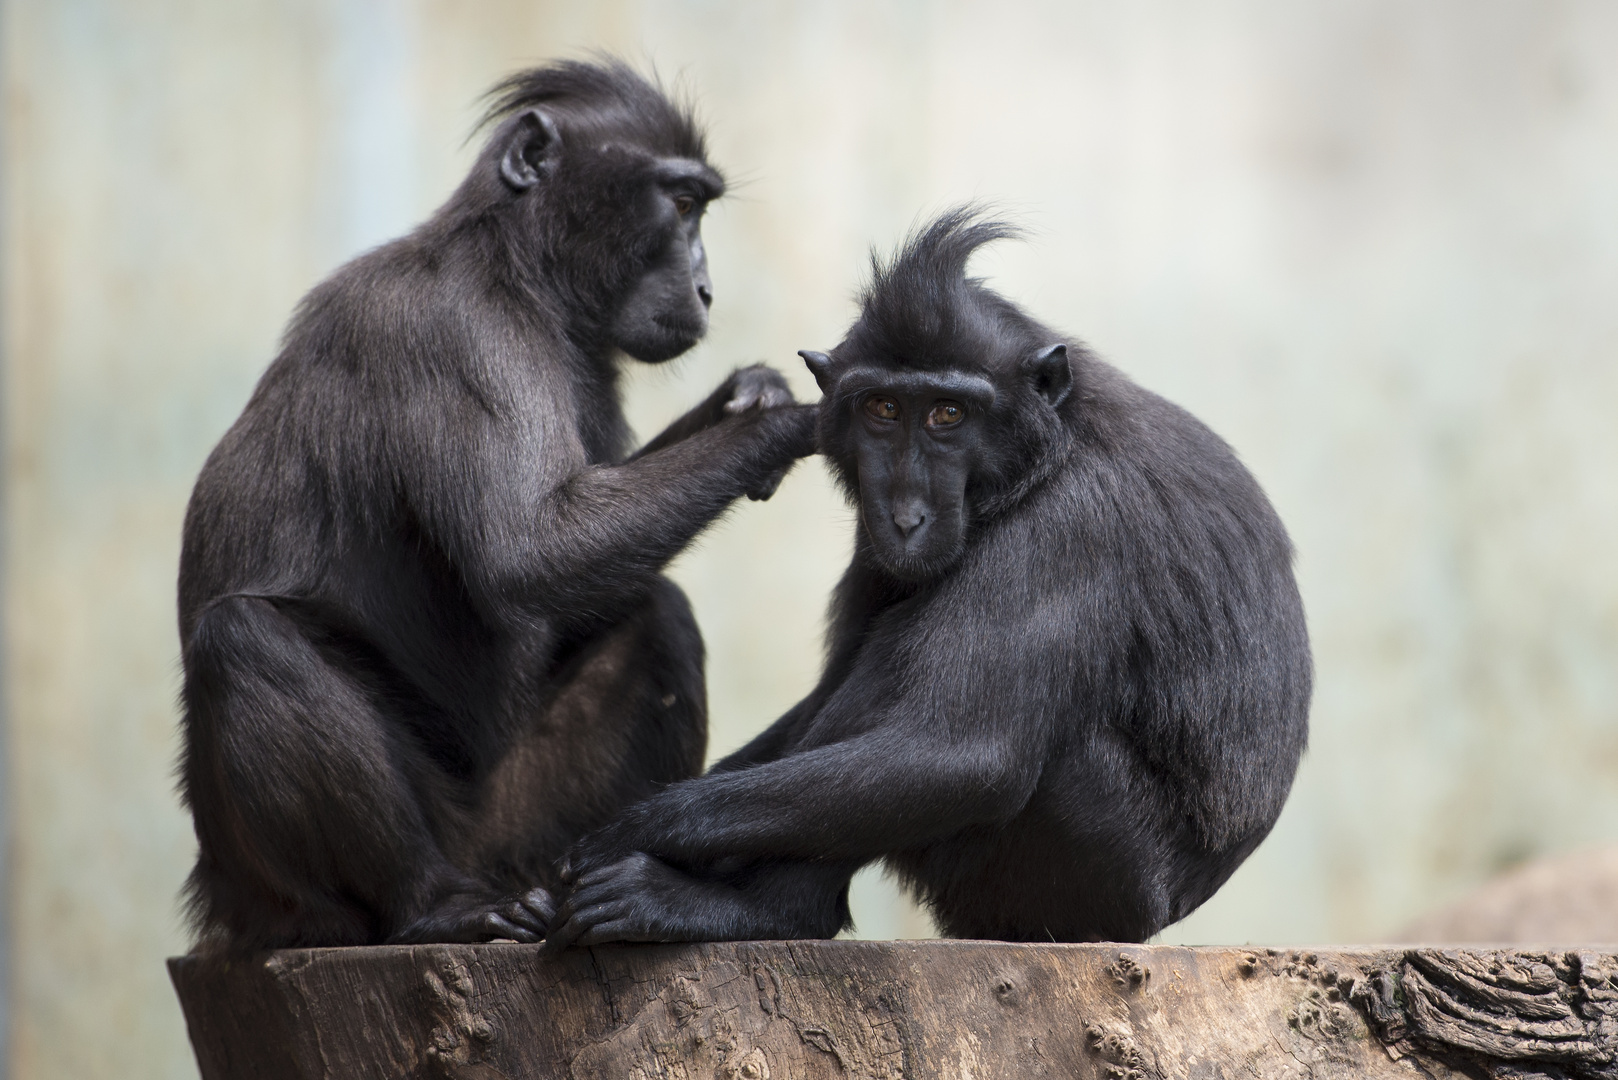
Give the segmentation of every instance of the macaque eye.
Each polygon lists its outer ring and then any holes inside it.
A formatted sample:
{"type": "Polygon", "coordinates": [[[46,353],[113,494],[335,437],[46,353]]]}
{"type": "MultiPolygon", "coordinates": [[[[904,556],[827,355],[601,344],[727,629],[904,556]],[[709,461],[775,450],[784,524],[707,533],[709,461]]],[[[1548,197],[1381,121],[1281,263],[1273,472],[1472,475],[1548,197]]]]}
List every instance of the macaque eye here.
{"type": "Polygon", "coordinates": [[[956,403],[948,402],[936,404],[929,414],[927,420],[928,425],[934,427],[945,427],[954,425],[964,419],[965,413],[964,407],[956,403]]]}
{"type": "Polygon", "coordinates": [[[674,198],[674,206],[678,214],[683,217],[689,214],[695,209],[697,200],[692,196],[687,194],[685,195],[679,195],[674,198]]]}
{"type": "Polygon", "coordinates": [[[879,395],[872,395],[865,400],[864,409],[871,416],[881,420],[890,421],[898,419],[900,412],[899,404],[894,399],[879,395]]]}

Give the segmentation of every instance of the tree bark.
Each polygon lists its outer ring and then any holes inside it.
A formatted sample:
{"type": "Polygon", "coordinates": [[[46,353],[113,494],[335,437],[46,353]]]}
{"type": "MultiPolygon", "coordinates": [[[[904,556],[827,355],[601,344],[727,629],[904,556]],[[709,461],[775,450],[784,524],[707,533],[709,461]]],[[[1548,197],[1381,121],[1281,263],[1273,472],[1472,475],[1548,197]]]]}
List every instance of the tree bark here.
{"type": "Polygon", "coordinates": [[[599,947],[544,960],[536,947],[507,944],[292,950],[233,960],[185,957],[169,961],[204,1080],[313,1080],[317,1078],[399,1078],[629,1080],[1078,1077],[1097,1080],[1224,1080],[1346,1076],[1446,1080],[1453,1072],[1484,1080],[1543,1076],[1560,1080],[1618,1080],[1618,956],[1609,950],[1278,950],[1119,945],[1021,945],[979,942],[798,941],[599,947]]]}

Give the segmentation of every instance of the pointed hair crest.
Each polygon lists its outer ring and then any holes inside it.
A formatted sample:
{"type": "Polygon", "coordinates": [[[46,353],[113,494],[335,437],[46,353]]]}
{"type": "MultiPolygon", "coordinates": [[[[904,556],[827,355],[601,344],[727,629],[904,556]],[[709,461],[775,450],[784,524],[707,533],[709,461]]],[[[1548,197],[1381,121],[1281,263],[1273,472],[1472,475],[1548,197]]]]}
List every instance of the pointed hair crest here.
{"type": "Polygon", "coordinates": [[[705,139],[690,102],[671,98],[654,76],[645,78],[621,58],[603,54],[594,61],[560,60],[514,73],[497,84],[484,96],[489,105],[473,130],[481,130],[528,108],[541,107],[595,128],[621,130],[649,149],[672,156],[705,160],[705,139]]]}
{"type": "Polygon", "coordinates": [[[979,280],[966,278],[966,266],[977,249],[996,240],[1021,238],[1023,230],[1008,222],[987,218],[988,208],[970,203],[951,208],[924,226],[913,229],[890,260],[872,250],[872,281],[859,295],[862,329],[889,345],[884,351],[904,363],[906,350],[897,346],[904,341],[956,338],[966,329],[959,321],[977,314],[978,305],[969,301],[970,295],[986,291],[979,280]]]}

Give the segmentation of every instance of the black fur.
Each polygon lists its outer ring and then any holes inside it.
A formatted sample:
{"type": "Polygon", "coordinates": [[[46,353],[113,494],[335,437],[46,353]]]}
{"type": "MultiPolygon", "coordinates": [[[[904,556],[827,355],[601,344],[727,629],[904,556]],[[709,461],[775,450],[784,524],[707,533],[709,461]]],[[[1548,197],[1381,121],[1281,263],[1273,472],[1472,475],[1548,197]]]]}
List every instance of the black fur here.
{"type": "Polygon", "coordinates": [[[830,936],[847,924],[846,884],[859,865],[881,858],[922,898],[947,935],[1032,941],[1143,940],[1203,903],[1272,828],[1305,745],[1311,670],[1305,625],[1282,524],[1229,448],[1195,419],[1060,337],[963,272],[974,249],[1011,231],[963,209],[935,221],[875,274],[859,319],[832,355],[804,354],[822,387],[819,443],[860,515],[853,562],[835,593],[826,672],[811,696],[705,777],[673,785],[582,841],[571,856],[570,887],[548,947],[601,941],[830,936]]]}
{"type": "Polygon", "coordinates": [[[495,90],[491,136],[466,180],[442,209],[412,234],[356,259],[308,294],[246,409],[204,465],[187,512],[179,577],[179,613],[184,667],[182,788],[201,846],[187,894],[203,947],[246,948],[509,937],[535,941],[545,930],[554,862],[575,839],[632,800],[699,771],[707,735],[702,643],[687,603],[660,569],[739,495],[766,496],[792,461],[813,449],[814,409],[793,405],[778,372],[746,368],[627,461],[628,430],[618,397],[618,350],[655,362],[680,353],[703,334],[711,292],[699,230],[703,207],[723,191],[691,116],[622,64],[559,63],[518,74],[495,90]]]}

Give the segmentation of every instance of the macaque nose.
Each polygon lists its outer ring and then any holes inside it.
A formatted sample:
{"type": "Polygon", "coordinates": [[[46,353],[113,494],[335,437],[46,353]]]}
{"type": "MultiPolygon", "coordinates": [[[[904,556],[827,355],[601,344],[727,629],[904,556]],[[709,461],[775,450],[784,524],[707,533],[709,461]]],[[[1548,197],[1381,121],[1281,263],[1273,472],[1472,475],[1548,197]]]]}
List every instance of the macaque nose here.
{"type": "Polygon", "coordinates": [[[902,536],[908,540],[912,534],[926,522],[926,515],[922,507],[914,505],[897,508],[892,515],[892,519],[902,536]]]}

